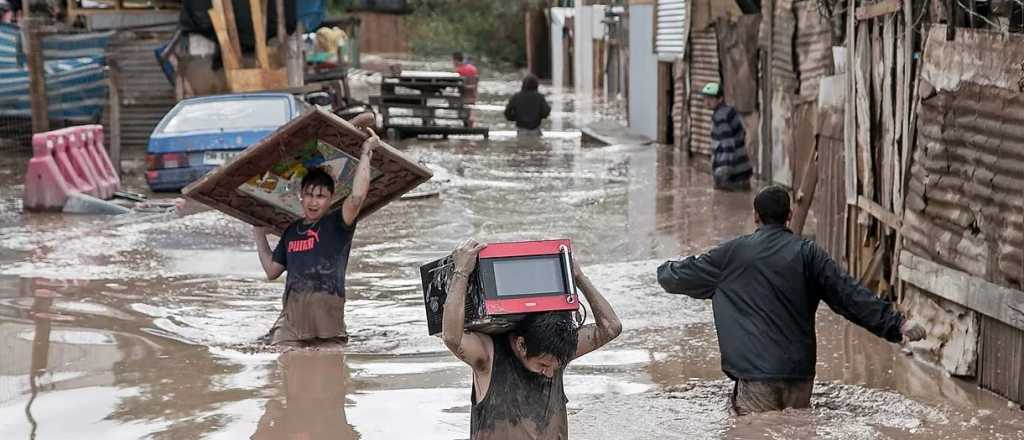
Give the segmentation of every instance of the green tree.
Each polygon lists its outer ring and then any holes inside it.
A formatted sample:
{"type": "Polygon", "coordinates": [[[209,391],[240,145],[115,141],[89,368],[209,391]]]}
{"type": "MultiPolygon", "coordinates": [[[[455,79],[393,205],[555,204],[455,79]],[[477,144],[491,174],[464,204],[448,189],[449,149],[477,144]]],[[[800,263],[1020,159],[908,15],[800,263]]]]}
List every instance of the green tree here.
{"type": "Polygon", "coordinates": [[[457,50],[485,63],[523,66],[526,62],[526,44],[524,30],[524,14],[529,7],[539,7],[546,2],[539,0],[409,0],[412,13],[405,22],[409,25],[410,47],[414,53],[427,56],[446,56],[457,50]]]}

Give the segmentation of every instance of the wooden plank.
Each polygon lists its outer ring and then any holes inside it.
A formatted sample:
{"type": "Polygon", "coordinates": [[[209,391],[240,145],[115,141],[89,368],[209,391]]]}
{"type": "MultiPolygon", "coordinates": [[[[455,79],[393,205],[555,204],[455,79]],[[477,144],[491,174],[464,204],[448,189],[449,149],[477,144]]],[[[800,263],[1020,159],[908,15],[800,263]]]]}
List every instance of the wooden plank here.
{"type": "Polygon", "coordinates": [[[867,286],[872,282],[878,280],[881,275],[884,260],[885,248],[884,240],[882,240],[878,247],[874,249],[872,256],[859,278],[859,284],[867,286]]]}
{"type": "Polygon", "coordinates": [[[761,63],[760,69],[764,76],[761,85],[762,99],[760,148],[759,161],[761,180],[772,181],[772,148],[773,140],[771,123],[773,116],[773,70],[770,65],[774,55],[774,47],[773,40],[775,24],[774,14],[775,0],[768,0],[764,3],[768,6],[763,13],[767,21],[768,41],[767,56],[761,63]]]}
{"type": "MultiPolygon", "coordinates": [[[[241,66],[239,61],[230,49],[231,44],[227,32],[223,16],[216,8],[211,8],[208,12],[216,34],[218,41],[221,46],[221,53],[223,65],[226,70],[232,70],[239,69],[241,66]]],[[[214,3],[219,3],[221,0],[214,0],[214,3]]]]}
{"type": "Polygon", "coordinates": [[[264,91],[274,89],[285,88],[288,84],[287,70],[282,68],[280,69],[226,69],[225,71],[229,87],[234,93],[264,91]]]}
{"type": "MultiPolygon", "coordinates": [[[[894,60],[896,69],[894,81],[896,87],[894,120],[895,124],[893,146],[894,150],[890,172],[892,176],[892,209],[898,216],[902,216],[903,200],[903,185],[901,167],[905,146],[905,133],[906,113],[910,110],[906,103],[906,86],[904,82],[906,69],[904,62],[905,43],[903,39],[897,37],[896,42],[897,46],[894,60]]],[[[898,28],[897,35],[907,29],[901,21],[893,21],[898,28]]]]}
{"type": "Polygon", "coordinates": [[[884,208],[891,211],[894,186],[893,177],[893,164],[895,152],[895,132],[894,113],[893,76],[895,60],[895,21],[893,16],[889,15],[883,18],[882,40],[882,63],[875,66],[881,66],[881,121],[880,126],[881,134],[880,153],[881,159],[880,170],[881,192],[878,198],[884,208]]]}
{"type": "Polygon", "coordinates": [[[258,61],[262,69],[270,69],[271,67],[269,60],[266,43],[266,21],[264,15],[264,10],[265,6],[261,0],[249,0],[255,43],[255,48],[258,61]]]}
{"type": "MultiPolygon", "coordinates": [[[[667,88],[672,80],[671,75],[671,63],[663,62],[658,62],[656,91],[657,89],[657,115],[668,115],[671,104],[670,100],[666,95],[667,88]]],[[[667,144],[670,125],[665,117],[657,117],[657,142],[660,144],[667,144]]]]}
{"type": "Polygon", "coordinates": [[[935,295],[963,306],[1024,331],[1024,292],[995,284],[967,273],[944,266],[905,251],[900,257],[899,275],[901,280],[911,283],[935,295]]]}
{"type": "Polygon", "coordinates": [[[871,118],[872,110],[871,106],[870,67],[871,41],[869,37],[869,29],[867,21],[858,24],[856,53],[856,61],[852,66],[856,90],[854,94],[856,108],[854,112],[856,117],[856,147],[857,173],[860,184],[860,194],[874,200],[874,178],[871,148],[871,118]]]}
{"type": "Polygon", "coordinates": [[[121,176],[121,107],[119,87],[120,81],[120,68],[115,59],[108,59],[110,115],[109,114],[110,125],[109,156],[117,174],[121,176]]]}
{"type": "Polygon", "coordinates": [[[241,64],[244,59],[241,49],[240,40],[232,0],[212,0],[213,7],[220,10],[229,38],[233,54],[241,64]]]}
{"type": "MultiPolygon", "coordinates": [[[[856,112],[855,101],[852,97],[856,96],[854,71],[855,67],[855,53],[856,49],[855,26],[854,20],[847,20],[846,47],[847,60],[846,65],[847,92],[845,101],[844,146],[845,176],[845,193],[847,205],[855,204],[857,194],[856,153],[856,136],[855,132],[856,122],[855,116],[856,112]]],[[[856,0],[849,0],[847,11],[856,6],[856,0]]]]}
{"type": "MultiPolygon", "coordinates": [[[[277,31],[276,36],[279,46],[279,48],[284,49],[287,47],[286,42],[287,38],[286,23],[286,18],[284,13],[281,12],[285,10],[285,6],[284,0],[275,0],[276,24],[277,31]]],[[[286,56],[281,60],[283,66],[287,57],[286,56]]],[[[283,54],[285,50],[279,51],[283,54]]]]}
{"type": "Polygon", "coordinates": [[[797,207],[793,215],[793,219],[791,223],[791,228],[793,233],[799,236],[801,235],[811,206],[815,195],[818,179],[818,160],[819,158],[817,140],[821,138],[816,135],[816,144],[807,161],[804,168],[800,187],[797,193],[795,203],[797,207]]]}
{"type": "Polygon", "coordinates": [[[877,17],[892,14],[901,10],[902,6],[901,0],[883,0],[878,2],[858,7],[855,10],[855,16],[858,21],[867,20],[877,17]]]}
{"type": "Polygon", "coordinates": [[[867,213],[884,224],[895,230],[899,230],[903,222],[893,213],[887,210],[877,203],[863,196],[858,196],[857,202],[856,206],[860,208],[867,213]]]}
{"type": "Polygon", "coordinates": [[[39,33],[35,30],[37,23],[30,17],[30,13],[26,12],[25,17],[21,23],[21,31],[24,50],[27,55],[27,66],[29,71],[32,126],[33,133],[49,131],[48,103],[44,73],[44,61],[42,55],[39,33]]]}

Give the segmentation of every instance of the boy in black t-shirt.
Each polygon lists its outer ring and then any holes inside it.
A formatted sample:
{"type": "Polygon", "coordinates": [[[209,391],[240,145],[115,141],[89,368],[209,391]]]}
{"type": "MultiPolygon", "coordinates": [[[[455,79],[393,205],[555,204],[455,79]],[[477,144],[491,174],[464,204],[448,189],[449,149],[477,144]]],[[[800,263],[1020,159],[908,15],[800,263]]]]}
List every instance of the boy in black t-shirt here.
{"type": "Polygon", "coordinates": [[[353,179],[352,191],[339,209],[329,210],[336,183],[324,169],[313,169],[301,180],[301,200],[305,218],[296,221],[285,230],[275,249],[271,252],[265,228],[255,228],[254,233],[260,261],[269,280],[277,279],[284,271],[288,271],[284,295],[284,309],[268,335],[270,344],[302,345],[322,341],[347,342],[348,336],[344,322],[345,276],[357,217],[368,192],[370,181],[370,161],[380,139],[371,131],[371,136],[363,143],[361,157],[353,179]]]}

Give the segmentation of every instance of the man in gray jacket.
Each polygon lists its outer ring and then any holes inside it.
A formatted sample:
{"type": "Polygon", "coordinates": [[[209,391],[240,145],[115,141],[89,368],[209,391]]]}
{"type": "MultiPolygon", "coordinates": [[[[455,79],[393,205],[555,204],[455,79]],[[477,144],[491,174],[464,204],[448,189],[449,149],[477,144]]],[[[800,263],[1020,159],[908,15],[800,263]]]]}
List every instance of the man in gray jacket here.
{"type": "Polygon", "coordinates": [[[732,406],[738,414],[809,407],[815,371],[816,354],[815,315],[819,302],[823,301],[834,311],[852,322],[893,343],[923,339],[927,335],[923,327],[904,318],[888,303],[857,283],[818,246],[793,234],[785,227],[791,217],[790,196],[781,186],[769,186],[759,191],[754,201],[756,232],[724,243],[702,255],[664,263],[657,270],[658,282],[668,293],[683,294],[700,299],[711,299],[721,354],[722,370],[736,382],[731,398],[732,406]]]}

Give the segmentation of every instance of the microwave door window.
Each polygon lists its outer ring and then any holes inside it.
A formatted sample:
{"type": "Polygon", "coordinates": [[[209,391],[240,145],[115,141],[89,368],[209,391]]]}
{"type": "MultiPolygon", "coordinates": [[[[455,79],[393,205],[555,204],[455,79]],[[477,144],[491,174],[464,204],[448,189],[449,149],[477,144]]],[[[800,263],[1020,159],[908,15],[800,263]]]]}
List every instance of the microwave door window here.
{"type": "Polygon", "coordinates": [[[493,261],[493,270],[495,282],[495,288],[497,296],[509,296],[542,294],[563,293],[565,289],[560,257],[548,257],[493,261]]]}

